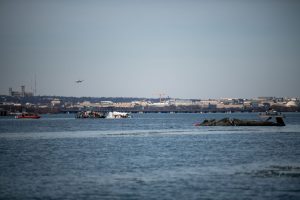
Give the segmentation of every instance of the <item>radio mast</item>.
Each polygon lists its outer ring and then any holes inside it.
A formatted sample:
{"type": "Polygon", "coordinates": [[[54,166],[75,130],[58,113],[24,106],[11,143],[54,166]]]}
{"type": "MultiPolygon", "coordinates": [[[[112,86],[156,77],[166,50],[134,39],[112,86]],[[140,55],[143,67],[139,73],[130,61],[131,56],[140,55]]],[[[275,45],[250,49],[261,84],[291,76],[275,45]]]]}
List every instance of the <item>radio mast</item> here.
{"type": "Polygon", "coordinates": [[[36,72],[34,77],[35,81],[34,79],[35,82],[34,93],[34,96],[36,96],[36,84],[37,86],[36,81],[36,72]]]}

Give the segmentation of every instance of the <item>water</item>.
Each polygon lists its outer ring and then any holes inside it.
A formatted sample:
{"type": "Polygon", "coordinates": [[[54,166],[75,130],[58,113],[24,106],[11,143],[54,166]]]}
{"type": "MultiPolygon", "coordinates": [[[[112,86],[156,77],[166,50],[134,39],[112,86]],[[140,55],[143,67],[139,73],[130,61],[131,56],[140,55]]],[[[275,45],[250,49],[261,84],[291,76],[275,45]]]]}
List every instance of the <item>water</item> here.
{"type": "Polygon", "coordinates": [[[246,114],[136,114],[130,119],[75,119],[73,115],[44,115],[40,120],[18,120],[10,118],[0,118],[0,199],[300,199],[300,114],[288,112],[285,127],[196,127],[192,125],[206,118],[222,118],[226,116],[247,119],[256,119],[256,114],[246,114]]]}

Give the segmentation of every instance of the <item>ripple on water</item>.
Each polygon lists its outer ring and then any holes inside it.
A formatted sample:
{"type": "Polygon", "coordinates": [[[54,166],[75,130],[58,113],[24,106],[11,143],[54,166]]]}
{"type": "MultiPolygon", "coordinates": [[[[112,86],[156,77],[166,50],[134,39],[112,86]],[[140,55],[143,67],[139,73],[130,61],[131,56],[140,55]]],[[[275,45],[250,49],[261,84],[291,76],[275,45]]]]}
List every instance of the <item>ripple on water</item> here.
{"type": "Polygon", "coordinates": [[[253,170],[249,172],[239,172],[235,174],[240,174],[249,175],[255,177],[284,177],[299,178],[300,176],[300,165],[295,166],[289,165],[272,165],[263,169],[253,170]]]}

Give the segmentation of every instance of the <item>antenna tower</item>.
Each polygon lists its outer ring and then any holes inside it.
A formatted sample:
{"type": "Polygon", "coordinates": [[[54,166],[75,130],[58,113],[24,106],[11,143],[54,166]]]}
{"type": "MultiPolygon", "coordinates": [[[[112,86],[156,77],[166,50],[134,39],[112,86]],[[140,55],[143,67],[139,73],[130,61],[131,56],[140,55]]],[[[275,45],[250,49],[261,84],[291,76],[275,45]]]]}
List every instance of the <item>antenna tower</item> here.
{"type": "Polygon", "coordinates": [[[36,85],[37,87],[36,80],[36,72],[35,74],[35,78],[34,76],[35,80],[33,81],[35,81],[34,94],[35,97],[36,95],[36,85]]]}

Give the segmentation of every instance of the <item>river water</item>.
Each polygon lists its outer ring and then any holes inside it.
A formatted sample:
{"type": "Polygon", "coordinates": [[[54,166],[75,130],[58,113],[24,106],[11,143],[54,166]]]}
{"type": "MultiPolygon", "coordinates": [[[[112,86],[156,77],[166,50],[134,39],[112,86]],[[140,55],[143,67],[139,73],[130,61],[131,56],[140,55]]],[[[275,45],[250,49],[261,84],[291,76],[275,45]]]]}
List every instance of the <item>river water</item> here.
{"type": "Polygon", "coordinates": [[[43,115],[41,119],[35,120],[27,120],[8,118],[0,118],[0,199],[273,199],[300,199],[300,113],[286,113],[286,127],[196,127],[192,125],[205,119],[229,117],[235,118],[252,119],[258,118],[256,113],[235,113],[233,114],[134,114],[128,119],[75,119],[72,114],[54,115],[43,115]]]}

